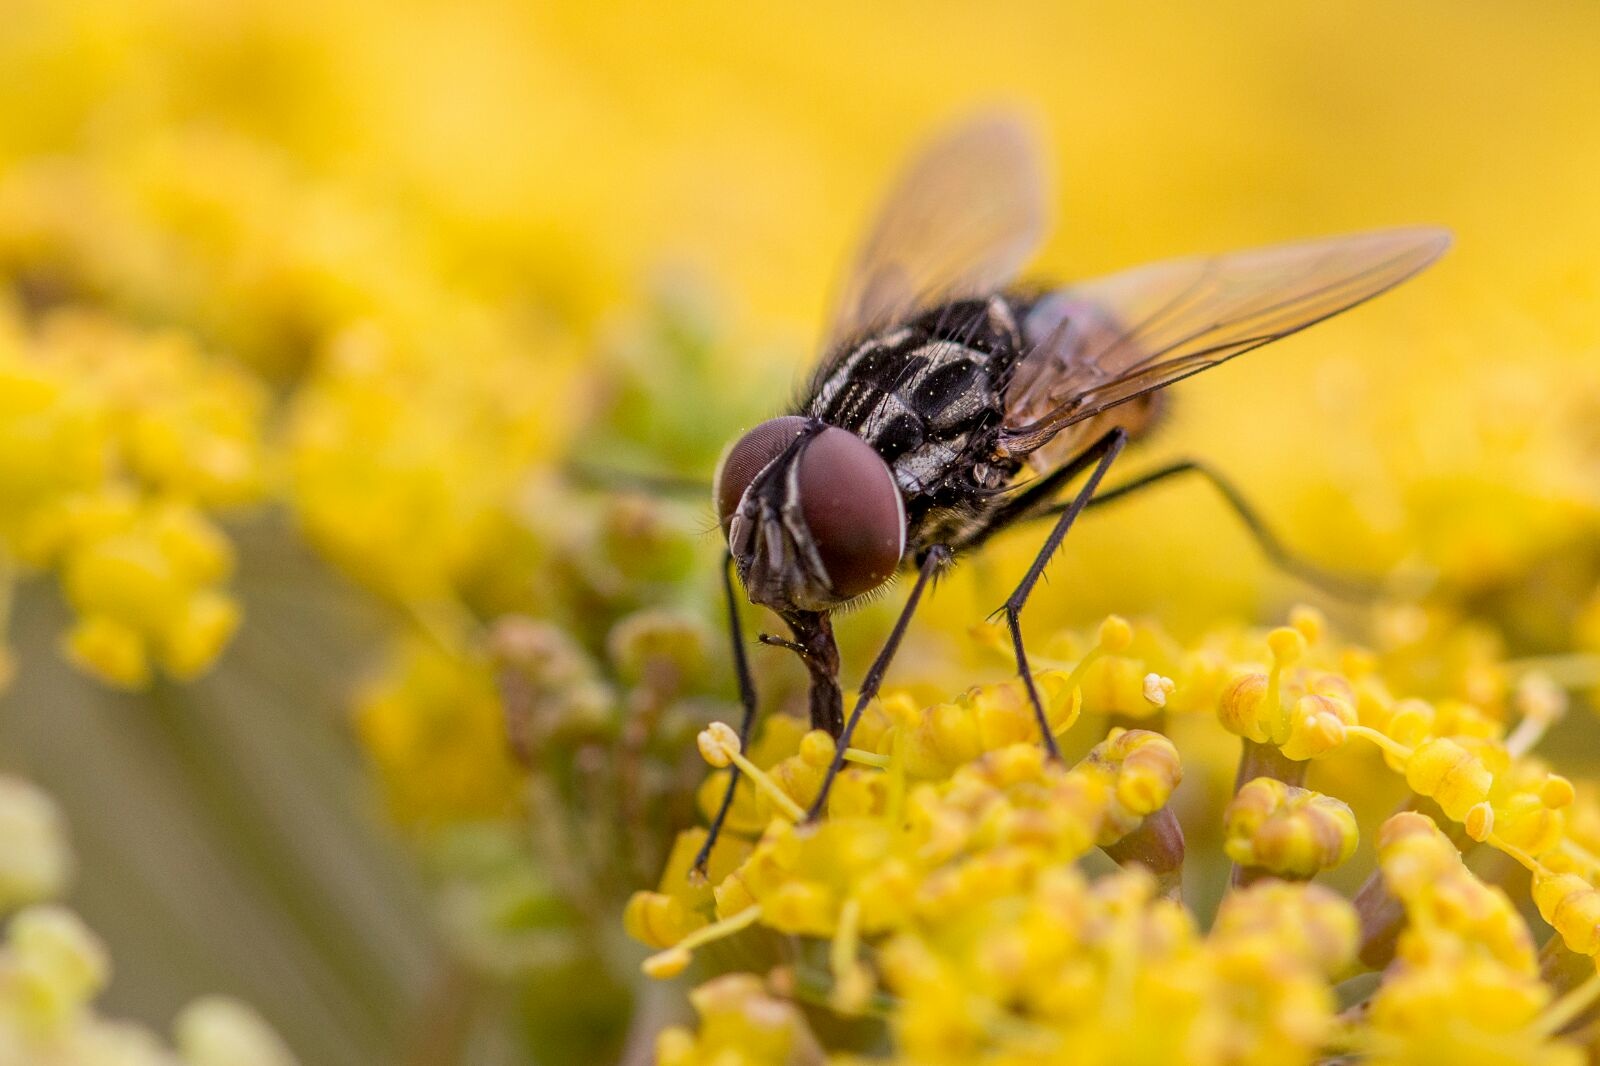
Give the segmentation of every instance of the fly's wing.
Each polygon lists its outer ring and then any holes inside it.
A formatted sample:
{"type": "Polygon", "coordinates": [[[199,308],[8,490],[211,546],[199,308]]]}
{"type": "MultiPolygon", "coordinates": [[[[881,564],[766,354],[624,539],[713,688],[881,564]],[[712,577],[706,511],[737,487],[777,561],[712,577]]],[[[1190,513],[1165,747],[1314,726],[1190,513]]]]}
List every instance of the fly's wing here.
{"type": "Polygon", "coordinates": [[[889,193],[838,294],[827,337],[829,356],[836,358],[843,343],[882,330],[918,312],[958,298],[987,295],[1004,287],[1033,253],[1046,225],[1042,172],[1031,136],[1017,119],[990,115],[970,122],[930,145],[914,160],[889,193]]]}
{"type": "Polygon", "coordinates": [[[1032,348],[1019,364],[1005,394],[1006,420],[1000,443],[1009,453],[1022,456],[1039,448],[1064,429],[1139,396],[1291,334],[1356,305],[1404,281],[1434,261],[1451,243],[1447,230],[1418,227],[1331,238],[1222,255],[1152,264],[1050,293],[1040,299],[1023,319],[1024,339],[1032,348]]]}

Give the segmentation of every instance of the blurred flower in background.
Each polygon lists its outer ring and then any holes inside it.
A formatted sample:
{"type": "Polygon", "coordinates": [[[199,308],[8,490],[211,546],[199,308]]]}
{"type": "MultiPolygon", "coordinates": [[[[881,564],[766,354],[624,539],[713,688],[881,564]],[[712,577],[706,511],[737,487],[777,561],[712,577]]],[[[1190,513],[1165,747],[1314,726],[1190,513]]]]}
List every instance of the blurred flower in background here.
{"type": "MultiPolygon", "coordinates": [[[[1414,1042],[1446,1026],[1464,968],[1509,1033],[1555,1037],[1569,980],[1530,961],[1546,941],[1591,956],[1578,928],[1594,870],[1547,856],[1585,843],[1596,745],[1587,710],[1541,724],[1574,800],[1524,774],[1518,724],[1600,680],[1600,207],[1592,183],[1600,158],[1600,15],[1590,3],[1355,5],[1292,12],[1252,3],[1138,9],[708,6],[663,12],[501,4],[19,2],[0,33],[0,767],[17,778],[0,793],[0,902],[13,914],[0,967],[0,1056],[99,1062],[77,1046],[122,1018],[173,1031],[174,1053],[135,1035],[149,1061],[269,1063],[325,1063],[568,1063],[628,1056],[686,1062],[725,1044],[752,1062],[831,1049],[889,1053],[846,1008],[829,1023],[730,938],[697,992],[641,978],[630,896],[659,884],[659,951],[717,918],[674,872],[702,790],[699,731],[735,714],[708,509],[639,489],[663,478],[707,480],[723,442],[784,404],[804,372],[830,285],[879,188],[910,146],[963,112],[1001,100],[1034,116],[1058,170],[1058,227],[1036,273],[1065,279],[1167,256],[1416,221],[1450,225],[1458,247],[1423,279],[1373,306],[1184,386],[1145,461],[1199,453],[1247,488],[1285,540],[1322,565],[1388,577],[1398,600],[1373,610],[1322,605],[1353,651],[1318,667],[1352,685],[1380,676],[1391,701],[1315,719],[1320,739],[1352,723],[1386,739],[1348,740],[1313,780],[1232,790],[1248,714],[1217,718],[1235,674],[1268,676],[1261,625],[1312,593],[1270,569],[1219,501],[1190,486],[1118,505],[1076,530],[1028,620],[1068,669],[1092,648],[1081,627],[1112,611],[1132,617],[1141,658],[1166,665],[1185,786],[1185,912],[1151,882],[1092,862],[1166,804],[1062,824],[1051,861],[1086,855],[1083,875],[1017,880],[990,929],[1026,930],[1028,908],[1073,907],[1111,922],[1093,960],[1180,960],[1195,1031],[1239,1061],[1293,1061],[1340,1044],[1341,1010],[1368,1001],[1371,1055],[1419,1062],[1414,1042]],[[1484,796],[1427,824],[1388,817],[1409,792],[1440,798],[1399,754],[1455,743],[1494,779],[1484,796]],[[1347,928],[1375,869],[1410,925],[1375,997],[1366,933],[1347,928]],[[1294,925],[1327,931],[1289,954],[1263,958],[1258,941],[1294,925]],[[1232,859],[1274,873],[1221,902],[1232,859]],[[1419,868],[1460,891],[1445,902],[1414,879],[1419,868]],[[1463,869],[1441,840],[1484,841],[1463,869]],[[1538,836],[1544,809],[1565,811],[1566,829],[1538,836]]],[[[808,873],[769,923],[852,1009],[894,983],[906,1056],[940,1043],[937,962],[968,980],[989,973],[956,928],[841,925],[837,907],[807,912],[808,873]],[[841,939],[863,943],[860,965],[812,967],[841,939]]],[[[917,623],[881,713],[912,715],[1007,669],[971,628],[1034,549],[1022,531],[961,566],[917,623]]],[[[1132,667],[1102,665],[1077,677],[1079,754],[1111,744],[1050,787],[1092,794],[1133,758],[1129,730],[1164,728],[1132,667]]],[[[804,698],[788,657],[754,649],[771,726],[750,757],[804,779],[804,742],[780,714],[804,698]]],[[[848,682],[883,633],[894,597],[841,620],[848,682]]],[[[992,771],[987,742],[916,770],[930,788],[992,771]]],[[[1163,1010],[1169,990],[1138,987],[1129,1011],[1163,1010]]],[[[747,842],[777,822],[757,805],[740,822],[747,842]]]]}

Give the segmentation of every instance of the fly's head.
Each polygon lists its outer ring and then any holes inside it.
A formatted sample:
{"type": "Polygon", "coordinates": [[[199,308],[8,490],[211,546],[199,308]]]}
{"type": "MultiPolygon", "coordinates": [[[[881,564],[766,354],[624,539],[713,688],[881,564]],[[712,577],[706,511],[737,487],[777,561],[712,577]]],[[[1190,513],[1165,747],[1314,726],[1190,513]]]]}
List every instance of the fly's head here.
{"type": "Polygon", "coordinates": [[[716,474],[714,493],[720,522],[750,600],[777,610],[827,611],[878,587],[895,572],[906,546],[906,520],[903,499],[891,471],[875,450],[854,433],[799,416],[784,416],[765,421],[744,435],[726,453],[716,474]]]}

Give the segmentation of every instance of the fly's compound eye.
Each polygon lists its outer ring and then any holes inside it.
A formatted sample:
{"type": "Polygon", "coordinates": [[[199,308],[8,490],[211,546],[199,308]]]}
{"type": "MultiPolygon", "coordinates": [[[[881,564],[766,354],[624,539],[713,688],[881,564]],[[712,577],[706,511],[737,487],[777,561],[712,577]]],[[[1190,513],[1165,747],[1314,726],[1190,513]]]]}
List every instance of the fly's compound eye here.
{"type": "Polygon", "coordinates": [[[802,515],[834,593],[845,600],[875,589],[892,575],[899,563],[905,548],[906,524],[902,498],[891,471],[874,449],[855,434],[836,428],[825,429],[809,442],[799,458],[798,487],[802,515]]]}
{"type": "Polygon", "coordinates": [[[720,523],[726,536],[732,518],[745,492],[758,474],[800,436],[808,422],[801,416],[781,416],[759,424],[736,442],[727,452],[719,465],[715,480],[715,499],[720,523]]]}

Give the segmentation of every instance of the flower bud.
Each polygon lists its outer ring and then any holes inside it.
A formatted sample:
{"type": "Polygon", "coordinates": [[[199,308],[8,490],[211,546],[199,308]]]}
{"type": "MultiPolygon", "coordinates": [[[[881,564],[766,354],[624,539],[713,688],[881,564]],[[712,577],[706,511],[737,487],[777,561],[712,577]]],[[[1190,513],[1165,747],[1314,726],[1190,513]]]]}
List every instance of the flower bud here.
{"type": "Polygon", "coordinates": [[[701,755],[708,764],[716,768],[726,768],[732,763],[735,756],[741,753],[741,744],[737,733],[724,722],[713,722],[698,734],[697,743],[701,755]]]}
{"type": "Polygon", "coordinates": [[[1341,748],[1347,739],[1346,726],[1358,724],[1354,708],[1342,699],[1321,695],[1306,695],[1297,700],[1291,713],[1289,736],[1280,747],[1284,755],[1292,760],[1305,760],[1323,756],[1341,748]]]}
{"type": "Polygon", "coordinates": [[[33,784],[20,778],[0,775],[0,909],[8,910],[55,896],[64,891],[72,870],[72,857],[67,845],[63,816],[52,798],[33,784]]]}
{"type": "Polygon", "coordinates": [[[45,1028],[60,1025],[76,1011],[81,1009],[103,988],[109,977],[110,961],[102,944],[74,913],[58,905],[44,904],[27,908],[11,918],[8,941],[18,1006],[32,1021],[45,1028]]]}
{"type": "Polygon", "coordinates": [[[1256,778],[1244,785],[1224,812],[1225,850],[1229,857],[1241,865],[1265,869],[1281,876],[1305,878],[1344,862],[1354,851],[1358,841],[1358,827],[1353,813],[1343,801],[1270,778],[1256,778]]]}
{"type": "Polygon", "coordinates": [[[1270,679],[1265,674],[1251,673],[1238,677],[1224,690],[1218,709],[1220,723],[1232,733],[1257,743],[1266,743],[1269,738],[1269,726],[1276,709],[1266,707],[1270,679]]]}
{"type": "Polygon", "coordinates": [[[1481,760],[1455,741],[1445,738],[1434,738],[1417,747],[1407,761],[1404,771],[1407,783],[1417,794],[1431,798],[1454,820],[1463,821],[1471,808],[1487,799],[1494,778],[1481,760]]]}
{"type": "Polygon", "coordinates": [[[176,1044],[187,1066],[295,1066],[296,1058],[275,1031],[252,1009],[239,1001],[223,996],[206,996],[182,1009],[174,1024],[176,1044]]]}
{"type": "Polygon", "coordinates": [[[1569,949],[1579,954],[1590,956],[1600,955],[1600,893],[1583,878],[1573,873],[1557,873],[1541,870],[1534,873],[1531,886],[1533,900],[1542,918],[1555,929],[1569,949]]]}
{"type": "Polygon", "coordinates": [[[1117,654],[1127,649],[1133,642],[1133,630],[1127,620],[1117,615],[1109,615],[1103,620],[1098,633],[1098,646],[1109,654],[1117,654]]]}

